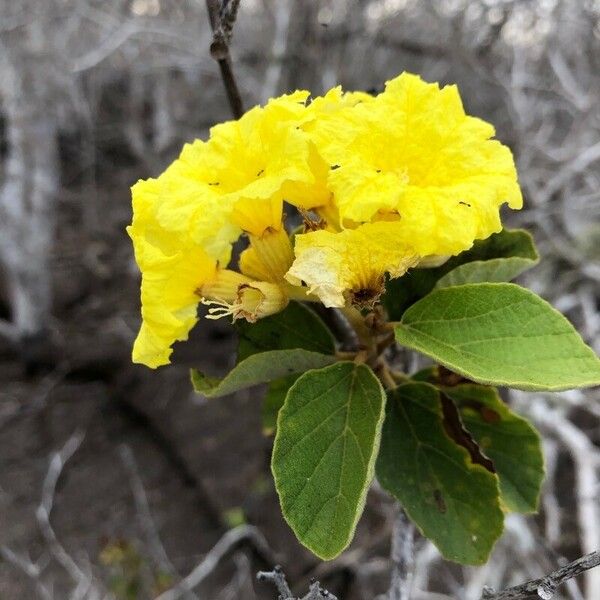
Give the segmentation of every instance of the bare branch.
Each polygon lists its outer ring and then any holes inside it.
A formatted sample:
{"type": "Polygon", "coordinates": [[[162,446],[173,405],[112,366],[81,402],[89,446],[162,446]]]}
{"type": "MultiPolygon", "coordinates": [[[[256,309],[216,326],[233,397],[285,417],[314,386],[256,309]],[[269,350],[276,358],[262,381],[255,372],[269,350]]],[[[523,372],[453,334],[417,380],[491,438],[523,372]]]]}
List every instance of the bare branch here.
{"type": "Polygon", "coordinates": [[[258,529],[252,526],[245,525],[229,530],[209,552],[201,563],[197,566],[177,585],[159,596],[155,600],[175,600],[183,596],[186,590],[194,589],[212,573],[226,555],[243,543],[248,543],[265,556],[269,556],[271,551],[265,539],[258,529]]]}
{"type": "MultiPolygon", "coordinates": [[[[285,575],[280,566],[276,565],[272,572],[260,572],[256,575],[258,580],[268,582],[274,584],[279,594],[279,600],[296,600],[289,587],[285,575]]],[[[312,580],[308,593],[299,600],[338,600],[336,596],[321,587],[320,582],[312,580]]]]}
{"type": "Polygon", "coordinates": [[[91,573],[84,571],[68,553],[58,539],[50,521],[50,515],[54,505],[56,486],[66,464],[79,448],[85,436],[84,432],[78,430],[67,440],[62,449],[53,455],[43,484],[41,501],[36,511],[36,517],[41,534],[48,548],[50,554],[64,569],[74,582],[75,586],[69,597],[73,600],[83,598],[100,598],[105,595],[99,585],[95,582],[91,573]]]}
{"type": "MultiPolygon", "coordinates": [[[[148,547],[152,554],[155,562],[159,567],[168,573],[177,580],[180,580],[179,574],[171,562],[163,546],[152,516],[148,500],[134,455],[130,447],[126,445],[121,445],[119,449],[121,459],[128,472],[131,489],[133,494],[141,527],[144,533],[148,547]]],[[[190,589],[185,590],[185,585],[181,581],[182,591],[186,598],[199,599],[190,589]]]]}
{"type": "Polygon", "coordinates": [[[23,573],[32,581],[39,597],[43,600],[52,600],[52,594],[48,587],[43,584],[41,580],[42,569],[27,558],[19,555],[9,548],[5,546],[0,546],[0,556],[5,561],[10,564],[23,573]]]}
{"type": "Polygon", "coordinates": [[[220,21],[226,43],[229,44],[231,40],[233,29],[240,3],[240,0],[222,0],[220,12],[219,13],[220,21]]]}
{"type": "Polygon", "coordinates": [[[282,598],[292,598],[292,593],[287,582],[285,575],[282,570],[280,565],[276,565],[271,573],[262,571],[257,574],[257,579],[260,581],[272,583],[276,587],[279,594],[282,598]]]}
{"type": "Polygon", "coordinates": [[[228,99],[234,118],[240,118],[244,112],[241,96],[233,72],[229,50],[229,43],[231,39],[232,31],[240,0],[226,0],[220,5],[219,0],[205,0],[213,34],[213,40],[210,47],[210,54],[218,63],[228,99]]]}
{"type": "Polygon", "coordinates": [[[391,582],[388,594],[389,600],[409,600],[410,596],[414,563],[414,536],[415,530],[414,526],[400,506],[397,506],[397,512],[393,527],[391,556],[392,564],[391,582]]]}
{"type": "Polygon", "coordinates": [[[582,557],[566,565],[544,577],[496,593],[489,589],[484,590],[481,600],[524,600],[528,598],[539,598],[543,600],[551,600],[555,593],[558,587],[567,581],[587,571],[600,565],[600,551],[596,551],[582,557]]]}

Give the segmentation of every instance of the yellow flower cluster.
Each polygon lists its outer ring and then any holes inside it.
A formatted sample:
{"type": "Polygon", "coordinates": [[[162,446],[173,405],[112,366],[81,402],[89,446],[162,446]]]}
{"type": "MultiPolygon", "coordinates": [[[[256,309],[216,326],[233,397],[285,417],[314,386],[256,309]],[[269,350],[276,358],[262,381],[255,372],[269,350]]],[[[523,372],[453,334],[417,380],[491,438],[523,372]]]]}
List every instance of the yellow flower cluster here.
{"type": "Polygon", "coordinates": [[[510,150],[492,138],[495,131],[490,124],[465,114],[457,88],[426,83],[416,76],[405,73],[388,83],[382,94],[344,93],[338,87],[310,102],[308,92],[297,92],[271,100],[265,107],[255,107],[239,119],[212,127],[209,140],[186,145],[180,156],[158,178],[140,181],[132,188],[134,220],[128,230],[142,274],[142,325],[134,346],[133,360],[154,367],[168,363],[173,342],[185,339],[196,322],[199,302],[209,304],[208,318],[229,315],[251,321],[281,311],[291,298],[320,301],[327,306],[372,305],[382,294],[385,276],[400,277],[411,267],[460,252],[500,229],[499,207],[506,202],[512,208],[521,208],[522,199],[510,150]],[[291,237],[285,229],[284,201],[304,215],[304,230],[291,237]],[[244,233],[250,241],[239,257],[236,271],[231,266],[232,246],[244,233]]]}

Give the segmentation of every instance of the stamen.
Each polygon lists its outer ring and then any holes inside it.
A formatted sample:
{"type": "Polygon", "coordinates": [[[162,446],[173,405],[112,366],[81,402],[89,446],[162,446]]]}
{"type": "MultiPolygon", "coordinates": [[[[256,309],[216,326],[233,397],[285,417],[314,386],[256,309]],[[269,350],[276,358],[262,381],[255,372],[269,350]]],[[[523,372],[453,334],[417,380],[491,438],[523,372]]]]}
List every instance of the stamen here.
{"type": "Polygon", "coordinates": [[[205,318],[215,320],[228,316],[234,316],[235,308],[234,304],[229,303],[221,299],[215,299],[211,300],[204,298],[201,299],[201,304],[212,307],[208,309],[208,313],[205,318]]]}

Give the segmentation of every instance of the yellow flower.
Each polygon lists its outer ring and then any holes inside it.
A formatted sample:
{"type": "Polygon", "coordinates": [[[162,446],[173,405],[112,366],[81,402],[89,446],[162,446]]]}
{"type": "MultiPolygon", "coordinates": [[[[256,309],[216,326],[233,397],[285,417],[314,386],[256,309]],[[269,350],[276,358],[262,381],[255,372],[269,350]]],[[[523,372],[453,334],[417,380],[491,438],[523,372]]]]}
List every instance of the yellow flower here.
{"type": "MultiPolygon", "coordinates": [[[[164,210],[163,183],[172,176],[169,171],[163,175],[163,181],[154,179],[137,183],[133,188],[134,220],[128,231],[133,241],[136,259],[142,273],[141,295],[142,307],[142,324],[133,348],[133,361],[145,364],[153,368],[168,363],[171,352],[171,345],[178,340],[185,340],[197,320],[196,311],[200,299],[196,292],[197,288],[215,276],[217,265],[217,257],[229,259],[230,245],[216,234],[223,230],[216,229],[212,237],[198,221],[196,211],[190,207],[185,191],[172,197],[173,215],[164,210]],[[188,228],[182,229],[183,217],[188,228]]],[[[216,222],[220,221],[215,213],[216,222]]]]}
{"type": "Polygon", "coordinates": [[[211,173],[212,183],[223,195],[225,201],[233,206],[232,221],[245,231],[259,237],[268,229],[281,229],[283,199],[300,207],[306,202],[320,204],[326,203],[330,194],[326,187],[327,167],[307,135],[298,128],[297,124],[306,110],[305,103],[309,92],[297,92],[291,95],[272,100],[264,107],[256,107],[247,112],[238,120],[217,125],[211,129],[211,138],[207,144],[210,150],[203,158],[203,168],[211,173]]]}
{"type": "Polygon", "coordinates": [[[494,130],[490,124],[465,114],[457,88],[451,85],[439,90],[438,85],[425,83],[417,76],[405,73],[387,84],[384,92],[369,102],[362,102],[337,113],[334,123],[328,125],[346,133],[341,137],[330,137],[324,144],[328,160],[337,166],[330,171],[328,183],[339,211],[342,224],[348,225],[388,218],[400,220],[414,250],[422,256],[456,254],[470,247],[475,239],[484,238],[501,229],[498,207],[506,202],[513,208],[521,208],[522,200],[512,156],[508,148],[492,138],[494,130]]]}
{"type": "Polygon", "coordinates": [[[343,92],[340,85],[327,92],[324,96],[315,98],[309,105],[302,119],[301,129],[308,134],[311,140],[316,146],[320,155],[327,161],[329,167],[336,165],[338,157],[338,151],[351,141],[355,133],[353,127],[349,126],[352,112],[348,110],[359,105],[369,106],[374,101],[374,97],[364,92],[343,92]]]}
{"type": "Polygon", "coordinates": [[[250,322],[255,322],[259,319],[279,312],[287,306],[289,298],[282,286],[273,283],[253,280],[233,271],[224,270],[220,272],[214,280],[203,287],[201,291],[208,298],[214,298],[214,300],[203,299],[203,303],[209,306],[207,318],[214,319],[230,316],[235,320],[243,318],[250,322]]]}
{"type": "MultiPolygon", "coordinates": [[[[213,128],[209,142],[196,141],[185,146],[179,158],[158,178],[138,182],[132,189],[134,218],[128,232],[133,241],[136,259],[142,273],[142,324],[133,349],[133,360],[154,367],[168,363],[173,342],[186,339],[197,320],[197,306],[204,294],[202,289],[217,277],[230,260],[232,243],[245,231],[249,233],[256,257],[255,261],[267,274],[267,282],[279,280],[283,285],[283,277],[294,259],[291,244],[282,224],[283,197],[295,198],[300,203],[307,197],[327,197],[329,193],[325,191],[326,169],[321,169],[320,179],[316,178],[312,170],[321,160],[305,133],[297,129],[295,123],[306,111],[307,92],[298,92],[272,101],[265,108],[257,107],[247,112],[240,120],[224,123],[213,128]]],[[[241,302],[244,308],[233,315],[254,319],[286,306],[288,300],[269,285],[257,284],[256,290],[245,281],[244,293],[220,300],[241,302]]]]}
{"type": "Polygon", "coordinates": [[[290,297],[314,300],[316,295],[326,306],[373,306],[382,292],[386,275],[397,278],[413,265],[432,266],[463,250],[501,228],[498,208],[504,203],[519,209],[522,202],[511,152],[495,139],[492,125],[465,114],[456,87],[424,83],[418,76],[404,74],[386,84],[386,90],[376,97],[362,93],[345,93],[338,87],[309,103],[308,92],[297,92],[268,101],[266,106],[252,108],[239,119],[212,127],[209,140],[186,144],[180,156],[159,178],[139,182],[132,188],[134,216],[129,230],[142,276],[142,325],[134,346],[133,359],[153,367],[168,363],[174,341],[185,339],[197,320],[197,306],[200,301],[210,304],[209,317],[229,316],[253,321],[283,309],[290,297]],[[305,218],[305,233],[296,235],[294,248],[285,227],[284,201],[296,206],[305,218]],[[232,245],[244,232],[250,244],[240,255],[238,272],[228,268],[232,245]]]}
{"type": "Polygon", "coordinates": [[[347,229],[338,233],[324,230],[310,232],[296,236],[295,248],[296,258],[287,276],[291,283],[300,280],[308,284],[308,292],[317,295],[326,307],[340,307],[350,304],[361,306],[372,306],[384,291],[384,277],[387,272],[392,278],[401,276],[418,261],[418,257],[401,240],[399,235],[400,223],[381,221],[362,225],[355,229],[347,229]]]}

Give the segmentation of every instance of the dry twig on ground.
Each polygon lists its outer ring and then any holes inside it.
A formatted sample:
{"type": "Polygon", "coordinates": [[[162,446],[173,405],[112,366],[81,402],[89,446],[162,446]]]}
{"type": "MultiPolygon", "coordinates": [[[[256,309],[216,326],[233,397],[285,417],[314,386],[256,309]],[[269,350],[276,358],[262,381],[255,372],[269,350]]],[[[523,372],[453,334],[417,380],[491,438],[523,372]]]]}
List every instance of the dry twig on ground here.
{"type": "Polygon", "coordinates": [[[252,526],[244,525],[230,530],[222,537],[206,556],[202,562],[198,565],[178,584],[160,595],[156,600],[176,600],[184,595],[185,591],[194,589],[211,574],[227,554],[244,544],[248,544],[264,557],[270,557],[271,550],[263,536],[258,529],[252,526]]]}

